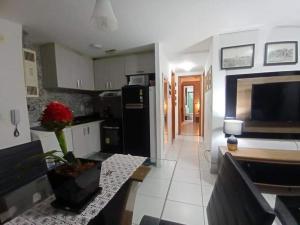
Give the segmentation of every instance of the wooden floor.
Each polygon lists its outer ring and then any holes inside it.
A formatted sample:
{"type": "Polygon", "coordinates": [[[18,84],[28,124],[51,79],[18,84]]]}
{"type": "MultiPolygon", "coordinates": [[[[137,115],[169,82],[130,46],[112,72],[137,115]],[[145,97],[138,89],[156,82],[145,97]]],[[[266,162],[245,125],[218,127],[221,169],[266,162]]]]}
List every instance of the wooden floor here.
{"type": "Polygon", "coordinates": [[[187,120],[183,122],[181,126],[181,135],[190,136],[199,136],[200,134],[200,128],[199,123],[194,122],[191,120],[187,120]]]}

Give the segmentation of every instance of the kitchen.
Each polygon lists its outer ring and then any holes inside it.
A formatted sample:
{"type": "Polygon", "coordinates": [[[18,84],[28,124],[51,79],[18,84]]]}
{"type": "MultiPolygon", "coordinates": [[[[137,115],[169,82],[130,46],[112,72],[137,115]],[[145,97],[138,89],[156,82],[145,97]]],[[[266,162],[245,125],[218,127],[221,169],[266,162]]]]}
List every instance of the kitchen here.
{"type": "MultiPolygon", "coordinates": [[[[38,46],[30,43],[29,34],[25,33],[23,38],[24,48],[30,50],[35,56],[35,63],[28,64],[35,69],[26,69],[27,65],[25,60],[25,71],[36,71],[37,81],[35,85],[38,89],[36,96],[32,97],[27,96],[28,110],[31,128],[31,135],[33,140],[40,139],[44,149],[51,150],[58,148],[54,133],[42,130],[38,121],[43,109],[50,101],[57,100],[69,106],[73,111],[75,118],[72,126],[65,129],[65,133],[68,149],[72,150],[76,157],[87,157],[100,151],[110,153],[119,153],[144,155],[150,157],[150,128],[149,124],[145,129],[149,129],[148,135],[138,147],[149,146],[148,152],[130,152],[129,147],[127,149],[122,148],[129,138],[127,134],[130,128],[130,124],[127,127],[121,126],[127,122],[122,120],[124,111],[122,104],[122,88],[128,84],[134,85],[141,84],[146,87],[149,86],[153,93],[150,111],[155,112],[155,92],[154,88],[155,82],[155,66],[154,45],[151,45],[137,49],[133,52],[128,53],[110,54],[104,58],[93,59],[83,55],[56,43],[49,43],[38,46]]],[[[151,155],[152,159],[156,157],[155,146],[155,140],[151,140],[152,151],[151,155]]],[[[156,128],[152,118],[151,133],[156,128]]],[[[130,130],[130,133],[137,134],[141,133],[130,130]]],[[[151,118],[148,111],[148,121],[151,118]]],[[[130,147],[133,148],[135,144],[133,142],[130,147]]],[[[140,94],[136,93],[139,99],[140,94]]],[[[146,119],[143,123],[147,123],[146,119]]]]}

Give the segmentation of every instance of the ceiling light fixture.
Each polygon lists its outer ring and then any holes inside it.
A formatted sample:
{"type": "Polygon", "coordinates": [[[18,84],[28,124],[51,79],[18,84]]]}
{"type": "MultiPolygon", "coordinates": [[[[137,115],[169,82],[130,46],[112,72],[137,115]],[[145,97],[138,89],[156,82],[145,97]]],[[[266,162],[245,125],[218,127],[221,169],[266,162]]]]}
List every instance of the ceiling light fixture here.
{"type": "Polygon", "coordinates": [[[103,46],[99,44],[95,44],[94,43],[90,44],[90,47],[93,48],[98,49],[102,49],[103,47],[103,46]]]}
{"type": "Polygon", "coordinates": [[[104,31],[113,31],[118,29],[118,22],[113,10],[112,5],[110,0],[96,0],[96,2],[92,17],[92,18],[95,22],[98,29],[104,31]]]}
{"type": "Polygon", "coordinates": [[[191,71],[195,66],[195,64],[191,62],[186,61],[177,65],[177,68],[179,68],[186,71],[191,71]]]}

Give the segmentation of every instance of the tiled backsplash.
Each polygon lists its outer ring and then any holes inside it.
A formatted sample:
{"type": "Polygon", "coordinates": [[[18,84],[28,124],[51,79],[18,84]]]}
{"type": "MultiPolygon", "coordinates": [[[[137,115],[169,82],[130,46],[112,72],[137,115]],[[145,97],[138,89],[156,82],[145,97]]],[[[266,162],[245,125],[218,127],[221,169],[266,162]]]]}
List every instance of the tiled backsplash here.
{"type": "Polygon", "coordinates": [[[27,97],[27,101],[29,113],[29,118],[31,126],[39,120],[40,116],[45,105],[51,101],[56,100],[63,102],[71,108],[75,116],[85,115],[88,110],[92,108],[92,102],[93,94],[85,94],[74,91],[54,90],[44,89],[43,86],[42,76],[43,76],[41,64],[40,53],[40,46],[32,44],[30,37],[31,36],[27,34],[23,34],[23,44],[24,48],[32,49],[32,50],[36,51],[37,62],[37,66],[39,85],[39,97],[27,97]]]}

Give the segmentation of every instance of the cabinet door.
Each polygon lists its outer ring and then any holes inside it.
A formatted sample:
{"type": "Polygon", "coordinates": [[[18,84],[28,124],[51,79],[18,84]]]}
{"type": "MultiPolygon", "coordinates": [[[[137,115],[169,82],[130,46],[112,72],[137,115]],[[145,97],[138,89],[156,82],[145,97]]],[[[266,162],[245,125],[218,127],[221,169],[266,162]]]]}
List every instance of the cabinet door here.
{"type": "Polygon", "coordinates": [[[108,90],[108,78],[107,67],[106,65],[107,59],[100,59],[94,61],[94,74],[95,86],[95,90],[108,90]]]}
{"type": "Polygon", "coordinates": [[[78,66],[79,76],[78,78],[80,82],[80,89],[85,90],[94,90],[94,80],[93,67],[93,63],[92,59],[89,58],[84,56],[79,55],[79,57],[78,62],[79,60],[78,66]]]}
{"type": "Polygon", "coordinates": [[[77,60],[77,54],[73,52],[60,46],[55,44],[55,59],[56,63],[57,83],[58,87],[65,88],[73,88],[71,89],[78,88],[78,86],[76,70],[74,70],[74,65],[77,60]]]}
{"type": "Polygon", "coordinates": [[[155,58],[154,53],[141,53],[143,54],[139,54],[139,70],[144,71],[144,73],[155,73],[155,58]]]}
{"type": "Polygon", "coordinates": [[[136,55],[130,55],[125,57],[125,74],[128,75],[137,74],[139,69],[138,55],[134,54],[136,55]]]}
{"type": "Polygon", "coordinates": [[[98,122],[93,122],[95,123],[90,123],[87,125],[88,135],[88,141],[87,139],[88,145],[88,149],[89,154],[96,153],[94,152],[99,152],[101,150],[100,139],[100,123],[98,122]]]}
{"type": "Polygon", "coordinates": [[[73,152],[76,158],[77,157],[84,157],[88,155],[89,153],[88,149],[88,145],[86,136],[87,134],[85,125],[80,125],[78,126],[73,126],[72,129],[73,148],[73,152]]]}
{"type": "Polygon", "coordinates": [[[139,74],[151,73],[155,73],[155,58],[154,53],[150,52],[151,53],[143,53],[131,55],[125,57],[125,73],[126,75],[139,74]]]}
{"type": "Polygon", "coordinates": [[[109,88],[112,90],[117,90],[122,88],[127,82],[125,74],[125,69],[124,58],[122,57],[115,57],[117,58],[112,58],[107,61],[107,66],[108,74],[110,79],[109,82],[109,88]]]}

